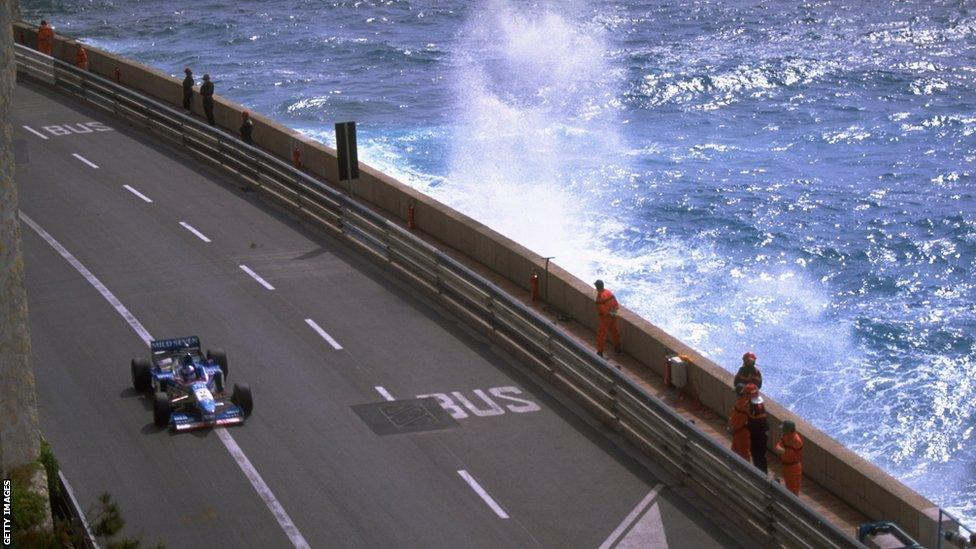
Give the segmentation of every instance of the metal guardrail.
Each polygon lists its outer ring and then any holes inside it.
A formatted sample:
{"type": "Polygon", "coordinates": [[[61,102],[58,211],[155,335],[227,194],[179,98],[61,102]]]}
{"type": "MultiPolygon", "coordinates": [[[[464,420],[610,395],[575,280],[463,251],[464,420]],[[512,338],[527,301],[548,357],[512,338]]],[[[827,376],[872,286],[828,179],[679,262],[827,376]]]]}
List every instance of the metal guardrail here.
{"type": "Polygon", "coordinates": [[[683,483],[717,502],[715,507],[765,544],[793,547],[864,547],[849,534],[844,532],[783,488],[629,379],[557,326],[467,267],[350,197],[260,149],[245,144],[232,135],[187,116],[169,106],[106,79],[17,44],[16,53],[18,71],[85,100],[188,149],[201,158],[231,172],[378,259],[388,263],[448,301],[537,360],[553,376],[570,388],[581,401],[604,415],[611,427],[625,435],[650,457],[680,476],[683,483]]]}
{"type": "Polygon", "coordinates": [[[57,502],[58,508],[53,510],[71,523],[72,531],[75,535],[74,547],[86,549],[100,549],[97,541],[90,528],[85,515],[67,479],[62,472],[58,470],[58,479],[61,496],[57,502]]]}
{"type": "Polygon", "coordinates": [[[976,531],[964,525],[959,519],[948,512],[940,508],[939,511],[939,527],[935,549],[950,548],[971,548],[976,547],[976,531]],[[943,527],[943,519],[949,519],[957,527],[947,529],[943,527]]]}

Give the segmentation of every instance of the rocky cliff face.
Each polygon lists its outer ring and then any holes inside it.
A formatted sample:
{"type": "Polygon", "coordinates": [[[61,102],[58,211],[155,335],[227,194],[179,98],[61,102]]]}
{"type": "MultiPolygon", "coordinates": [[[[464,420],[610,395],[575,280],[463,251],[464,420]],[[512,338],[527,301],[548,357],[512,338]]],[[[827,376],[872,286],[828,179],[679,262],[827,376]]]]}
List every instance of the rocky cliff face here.
{"type": "Polygon", "coordinates": [[[10,117],[16,76],[16,68],[13,47],[12,25],[16,2],[0,2],[0,471],[8,471],[12,468],[38,458],[40,437],[36,403],[35,384],[31,356],[20,227],[17,216],[18,208],[17,190],[14,179],[15,168],[10,117]]]}

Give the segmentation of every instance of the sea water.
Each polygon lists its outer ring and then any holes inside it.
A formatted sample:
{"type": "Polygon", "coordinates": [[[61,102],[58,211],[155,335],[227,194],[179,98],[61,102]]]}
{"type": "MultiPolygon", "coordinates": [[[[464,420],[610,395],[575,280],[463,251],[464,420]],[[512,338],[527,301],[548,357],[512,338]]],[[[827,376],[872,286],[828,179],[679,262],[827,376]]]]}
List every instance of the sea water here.
{"type": "Polygon", "coordinates": [[[733,371],[746,349],[758,353],[767,393],[866,458],[949,510],[976,524],[976,182],[976,4],[958,1],[687,1],[529,2],[498,0],[323,1],[93,0],[86,2],[22,0],[24,19],[52,21],[58,31],[182,77],[183,66],[211,75],[219,93],[332,145],[334,121],[357,120],[361,160],[485,223],[590,282],[600,276],[626,305],[733,371]]]}

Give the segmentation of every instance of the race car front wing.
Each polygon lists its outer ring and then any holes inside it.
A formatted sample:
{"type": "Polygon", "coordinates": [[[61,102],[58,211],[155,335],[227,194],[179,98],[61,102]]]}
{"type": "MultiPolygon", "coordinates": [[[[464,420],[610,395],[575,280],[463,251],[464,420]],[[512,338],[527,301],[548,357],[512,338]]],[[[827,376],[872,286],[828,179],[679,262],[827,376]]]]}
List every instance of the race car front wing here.
{"type": "Polygon", "coordinates": [[[171,417],[171,425],[177,432],[209,427],[234,425],[244,423],[245,416],[242,410],[237,405],[229,405],[217,413],[213,421],[206,421],[198,414],[193,414],[182,412],[174,412],[171,417]]]}

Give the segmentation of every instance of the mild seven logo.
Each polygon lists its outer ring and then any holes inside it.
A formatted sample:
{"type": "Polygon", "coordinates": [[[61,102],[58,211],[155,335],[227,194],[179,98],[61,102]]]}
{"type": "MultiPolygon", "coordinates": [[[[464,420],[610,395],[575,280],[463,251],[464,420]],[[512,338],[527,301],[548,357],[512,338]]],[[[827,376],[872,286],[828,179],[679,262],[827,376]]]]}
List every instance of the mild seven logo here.
{"type": "Polygon", "coordinates": [[[199,347],[200,343],[199,337],[194,336],[162,340],[151,341],[151,351],[157,351],[175,349],[186,347],[199,347]]]}

